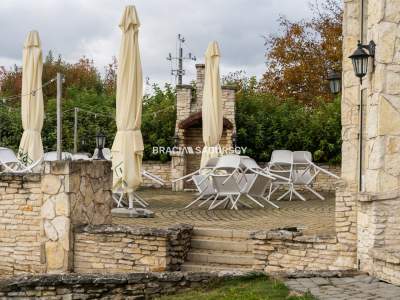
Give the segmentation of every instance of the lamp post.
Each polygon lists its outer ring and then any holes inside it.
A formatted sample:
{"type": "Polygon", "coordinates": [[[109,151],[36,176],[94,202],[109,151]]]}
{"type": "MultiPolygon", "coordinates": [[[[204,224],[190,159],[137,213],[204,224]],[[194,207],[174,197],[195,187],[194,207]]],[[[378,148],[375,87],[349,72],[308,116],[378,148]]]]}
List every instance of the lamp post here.
{"type": "Polygon", "coordinates": [[[174,143],[174,147],[178,147],[179,145],[179,141],[180,139],[178,133],[175,133],[174,137],[173,138],[174,143]]]}
{"type": "Polygon", "coordinates": [[[332,94],[336,94],[335,95],[341,92],[341,73],[337,72],[332,70],[328,72],[328,76],[327,79],[329,82],[330,89],[332,94]]]}
{"type": "Polygon", "coordinates": [[[352,60],[354,71],[356,76],[360,78],[360,82],[362,85],[362,78],[367,74],[368,70],[368,61],[369,57],[370,57],[374,58],[375,54],[375,51],[376,45],[372,39],[368,45],[363,45],[359,40],[357,48],[351,56],[348,57],[352,60]]]}
{"type": "Polygon", "coordinates": [[[232,134],[231,138],[232,140],[232,144],[235,149],[237,145],[237,135],[235,130],[232,134]]]}
{"type": "Polygon", "coordinates": [[[106,137],[103,133],[99,132],[96,135],[96,148],[98,149],[98,153],[97,158],[98,159],[104,160],[105,158],[103,154],[103,150],[105,146],[105,143],[106,137]]]}

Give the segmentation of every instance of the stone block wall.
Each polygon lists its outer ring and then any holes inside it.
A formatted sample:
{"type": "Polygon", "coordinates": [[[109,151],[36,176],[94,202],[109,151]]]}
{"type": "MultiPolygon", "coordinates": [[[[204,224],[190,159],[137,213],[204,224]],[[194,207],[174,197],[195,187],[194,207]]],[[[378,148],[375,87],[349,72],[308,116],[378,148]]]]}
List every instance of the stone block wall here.
{"type": "Polygon", "coordinates": [[[42,275],[12,278],[8,280],[0,281],[0,299],[52,299],[56,300],[75,299],[154,299],[164,295],[171,294],[184,290],[204,286],[211,282],[231,277],[236,275],[209,273],[193,273],[171,272],[166,272],[162,273],[139,273],[102,275],[96,274],[77,274],[55,275],[42,275]]]}
{"type": "MultiPolygon", "coordinates": [[[[165,181],[164,188],[171,188],[172,184],[171,183],[171,162],[167,162],[163,163],[158,161],[143,161],[143,169],[161,178],[165,181]]],[[[143,182],[141,186],[144,187],[162,187],[159,184],[145,177],[143,177],[143,182]]]]}
{"type": "Polygon", "coordinates": [[[190,247],[190,243],[192,226],[185,225],[181,225],[168,229],[135,228],[119,225],[101,225],[97,226],[88,226],[77,228],[75,232],[75,240],[74,271],[80,273],[120,273],[158,271],[179,270],[180,266],[183,262],[190,247]]]}
{"type": "Polygon", "coordinates": [[[300,232],[283,230],[272,230],[270,231],[259,231],[251,234],[253,245],[254,264],[253,269],[259,271],[264,271],[268,273],[282,273],[302,271],[348,270],[353,269],[353,266],[347,264],[337,258],[344,257],[351,255],[347,249],[338,243],[335,236],[320,237],[312,236],[303,236],[300,232]]]}
{"type": "Polygon", "coordinates": [[[12,175],[8,174],[0,174],[0,277],[28,273],[41,273],[45,271],[45,266],[42,260],[42,250],[41,246],[42,232],[41,219],[40,212],[42,204],[41,179],[41,174],[12,175]]]}

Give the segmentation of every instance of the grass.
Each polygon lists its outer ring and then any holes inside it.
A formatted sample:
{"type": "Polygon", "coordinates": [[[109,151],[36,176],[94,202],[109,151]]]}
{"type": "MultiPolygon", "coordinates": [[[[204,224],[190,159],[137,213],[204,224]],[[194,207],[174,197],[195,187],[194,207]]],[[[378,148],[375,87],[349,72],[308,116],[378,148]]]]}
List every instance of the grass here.
{"type": "Polygon", "coordinates": [[[189,290],[173,295],[163,296],[158,300],[317,300],[311,294],[298,295],[290,292],[286,286],[281,282],[277,280],[268,278],[262,275],[257,276],[251,276],[244,278],[231,279],[209,284],[206,288],[201,288],[189,290]]]}

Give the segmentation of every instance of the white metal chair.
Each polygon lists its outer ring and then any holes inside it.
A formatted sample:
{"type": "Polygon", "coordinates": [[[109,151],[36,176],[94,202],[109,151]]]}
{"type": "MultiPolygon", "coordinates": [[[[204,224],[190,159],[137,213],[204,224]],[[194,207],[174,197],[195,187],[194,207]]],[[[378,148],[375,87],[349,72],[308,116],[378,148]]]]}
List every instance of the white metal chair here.
{"type": "Polygon", "coordinates": [[[260,198],[274,207],[279,209],[279,206],[271,202],[269,198],[265,197],[266,192],[269,188],[271,184],[274,179],[273,177],[266,174],[258,173],[244,174],[247,179],[247,182],[241,190],[241,193],[254,202],[260,206],[264,207],[261,203],[256,200],[256,198],[260,198]]]}
{"type": "Polygon", "coordinates": [[[8,172],[9,173],[26,173],[33,172],[34,169],[42,162],[43,158],[43,157],[35,162],[27,166],[19,160],[15,154],[11,149],[3,147],[0,147],[0,173],[8,172]]]}
{"type": "MultiPolygon", "coordinates": [[[[45,152],[44,155],[43,160],[46,161],[56,161],[57,159],[57,152],[55,151],[45,152]]],[[[73,155],[71,153],[67,152],[62,152],[62,160],[71,160],[73,159],[73,155]]]]}
{"type": "Polygon", "coordinates": [[[338,179],[340,178],[336,175],[316,165],[312,161],[312,154],[308,151],[293,151],[293,162],[294,166],[293,177],[293,181],[294,189],[296,186],[300,186],[304,188],[309,191],[317,197],[322,200],[326,199],[311,187],[316,178],[318,174],[322,172],[328,175],[338,179]]]}
{"type": "Polygon", "coordinates": [[[306,199],[294,189],[293,178],[293,152],[288,150],[274,150],[271,156],[271,160],[268,165],[267,169],[272,175],[277,177],[278,179],[272,182],[271,182],[269,191],[268,200],[270,200],[272,195],[281,187],[287,187],[287,191],[277,199],[278,201],[284,198],[289,194],[289,200],[292,201],[293,194],[297,196],[301,200],[305,201],[306,199]]]}
{"type": "Polygon", "coordinates": [[[199,192],[198,197],[188,204],[185,208],[189,208],[190,207],[194,204],[202,200],[202,202],[198,205],[200,206],[204,205],[204,204],[212,199],[216,195],[216,191],[211,180],[202,180],[207,176],[205,175],[192,175],[192,180],[196,186],[199,192]]]}
{"type": "Polygon", "coordinates": [[[214,174],[214,173],[210,175],[216,191],[216,194],[209,208],[209,210],[213,209],[222,204],[225,204],[225,208],[230,202],[231,206],[231,209],[238,209],[237,204],[239,200],[241,195],[241,190],[237,178],[231,174],[214,174]]]}

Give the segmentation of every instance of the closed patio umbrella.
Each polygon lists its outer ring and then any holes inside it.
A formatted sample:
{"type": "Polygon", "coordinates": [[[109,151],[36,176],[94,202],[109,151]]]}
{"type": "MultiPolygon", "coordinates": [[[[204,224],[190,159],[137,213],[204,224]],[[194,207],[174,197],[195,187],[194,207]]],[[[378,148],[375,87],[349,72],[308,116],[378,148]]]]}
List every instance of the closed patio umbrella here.
{"type": "Polygon", "coordinates": [[[143,80],[138,41],[138,31],[140,25],[136,10],[134,6],[127,6],[125,9],[119,25],[122,32],[122,38],[118,60],[117,84],[116,97],[116,117],[117,131],[112,148],[113,180],[114,191],[118,188],[122,188],[123,192],[129,194],[130,200],[134,192],[140,185],[142,181],[141,173],[143,150],[144,150],[142,136],[140,129],[141,125],[143,80]]]}
{"type": "Polygon", "coordinates": [[[219,143],[223,129],[223,110],[222,95],[219,71],[219,67],[220,53],[218,43],[214,41],[209,44],[205,54],[205,77],[203,93],[202,110],[202,119],[203,141],[205,145],[202,152],[201,163],[201,167],[204,167],[209,159],[214,157],[218,157],[220,148],[219,143]]]}
{"type": "Polygon", "coordinates": [[[42,87],[42,72],[43,68],[41,44],[38,32],[36,31],[30,31],[24,44],[23,54],[22,77],[21,118],[24,131],[20,143],[18,153],[18,157],[24,164],[29,165],[36,161],[40,160],[43,155],[43,148],[41,136],[44,115],[42,87]]]}

